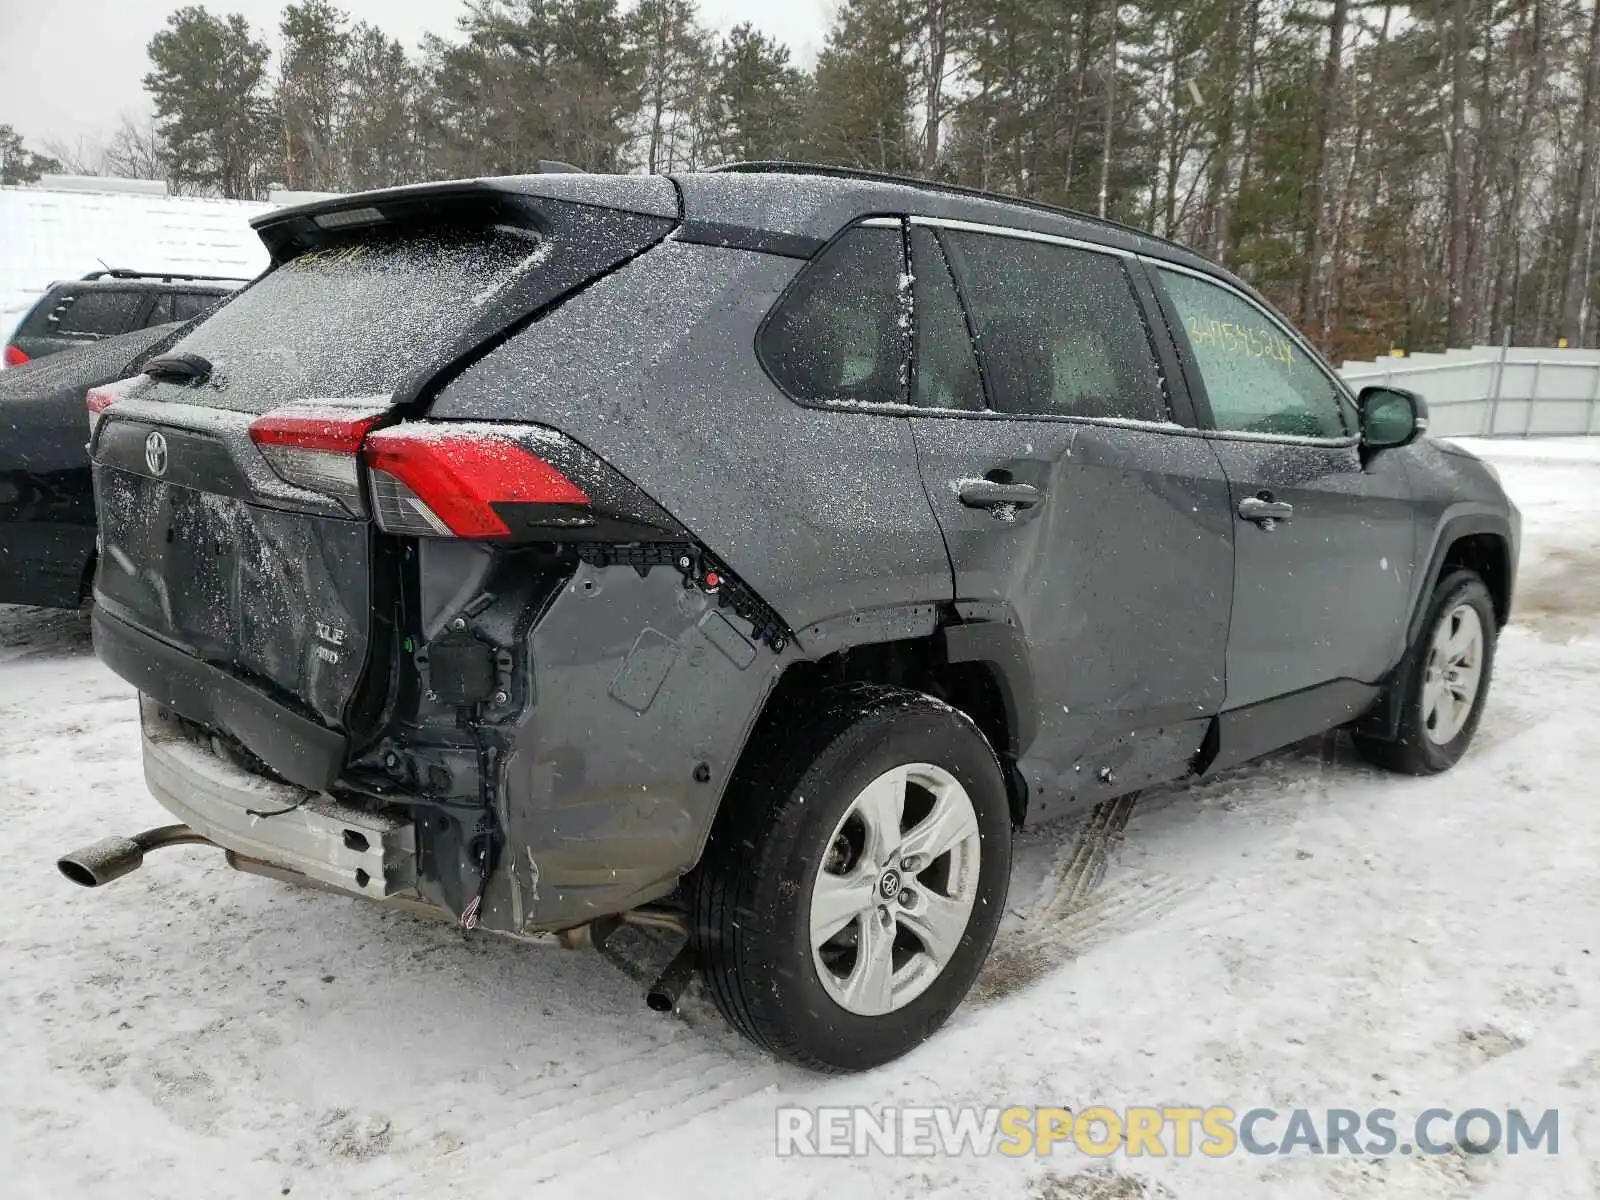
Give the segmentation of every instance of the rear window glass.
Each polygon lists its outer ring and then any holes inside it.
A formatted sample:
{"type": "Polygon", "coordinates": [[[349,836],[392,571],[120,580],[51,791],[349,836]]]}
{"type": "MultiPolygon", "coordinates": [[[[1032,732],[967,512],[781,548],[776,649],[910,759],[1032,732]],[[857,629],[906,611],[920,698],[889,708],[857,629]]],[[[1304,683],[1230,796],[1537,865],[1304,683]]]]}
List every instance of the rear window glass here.
{"type": "Polygon", "coordinates": [[[372,395],[392,392],[420,360],[437,361],[438,352],[481,319],[485,306],[523,269],[541,262],[543,248],[531,232],[499,230],[383,236],[308,253],[265,275],[182,340],[178,349],[203,356],[213,364],[213,385],[206,402],[235,410],[260,412],[290,401],[315,397],[372,395]]]}
{"type": "Polygon", "coordinates": [[[844,235],[806,270],[765,324],[760,339],[761,357],[776,381],[792,396],[802,401],[871,404],[904,403],[908,380],[910,324],[909,278],[905,272],[903,239],[899,228],[855,228],[844,235]]]}
{"type": "Polygon", "coordinates": [[[62,335],[99,337],[110,336],[130,331],[135,327],[147,301],[147,294],[143,292],[110,290],[91,290],[77,293],[75,297],[65,297],[57,304],[55,330],[62,335]]]}

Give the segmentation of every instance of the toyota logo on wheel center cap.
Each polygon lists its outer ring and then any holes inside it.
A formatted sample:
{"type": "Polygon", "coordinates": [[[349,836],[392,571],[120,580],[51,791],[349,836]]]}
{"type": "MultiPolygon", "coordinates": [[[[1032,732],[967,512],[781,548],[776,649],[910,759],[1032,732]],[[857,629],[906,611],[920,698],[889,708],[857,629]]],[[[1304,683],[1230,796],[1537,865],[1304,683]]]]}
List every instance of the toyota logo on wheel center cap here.
{"type": "Polygon", "coordinates": [[[884,899],[891,899],[897,896],[901,889],[901,879],[900,874],[897,870],[889,869],[881,876],[878,886],[880,896],[884,899]]]}
{"type": "Polygon", "coordinates": [[[168,447],[163,434],[158,431],[153,431],[146,437],[144,450],[146,464],[153,475],[160,476],[164,475],[168,466],[168,447]]]}

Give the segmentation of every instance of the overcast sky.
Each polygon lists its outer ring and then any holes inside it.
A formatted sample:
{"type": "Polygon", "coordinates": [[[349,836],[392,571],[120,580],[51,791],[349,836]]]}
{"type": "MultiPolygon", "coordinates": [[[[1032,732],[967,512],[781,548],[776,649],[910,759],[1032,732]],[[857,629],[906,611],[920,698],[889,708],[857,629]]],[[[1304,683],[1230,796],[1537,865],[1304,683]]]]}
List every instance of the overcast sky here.
{"type": "MultiPolygon", "coordinates": [[[[124,113],[138,118],[150,112],[141,81],[149,66],[144,47],[183,0],[0,0],[0,123],[15,126],[34,150],[45,140],[58,139],[72,146],[80,139],[101,140],[115,129],[124,113]]],[[[788,44],[799,62],[810,63],[820,47],[830,0],[699,0],[703,21],[723,31],[744,20],[788,44]]],[[[353,18],[373,22],[414,51],[425,31],[452,35],[462,0],[335,0],[353,18]]],[[[257,32],[267,31],[274,46],[282,0],[193,0],[218,13],[241,12],[257,32]]]]}

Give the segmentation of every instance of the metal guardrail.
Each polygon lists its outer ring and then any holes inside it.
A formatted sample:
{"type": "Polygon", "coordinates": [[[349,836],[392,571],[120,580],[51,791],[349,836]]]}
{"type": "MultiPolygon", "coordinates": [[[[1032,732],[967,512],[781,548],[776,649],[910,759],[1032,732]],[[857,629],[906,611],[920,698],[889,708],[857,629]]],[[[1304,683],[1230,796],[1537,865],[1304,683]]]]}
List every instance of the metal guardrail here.
{"type": "Polygon", "coordinates": [[[1350,385],[1388,384],[1416,391],[1428,401],[1432,434],[1447,436],[1519,437],[1536,436],[1579,436],[1600,434],[1600,353],[1593,351],[1563,351],[1503,346],[1451,351],[1424,359],[1396,358],[1345,364],[1339,372],[1350,385]]]}

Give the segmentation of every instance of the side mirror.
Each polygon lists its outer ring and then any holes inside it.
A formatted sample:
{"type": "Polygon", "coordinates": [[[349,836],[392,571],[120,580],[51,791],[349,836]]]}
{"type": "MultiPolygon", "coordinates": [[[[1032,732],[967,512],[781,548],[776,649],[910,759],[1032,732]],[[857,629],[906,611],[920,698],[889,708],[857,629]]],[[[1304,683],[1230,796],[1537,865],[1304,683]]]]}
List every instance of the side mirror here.
{"type": "Polygon", "coordinates": [[[1414,441],[1424,433],[1428,426],[1428,409],[1425,401],[1415,393],[1397,388],[1382,386],[1368,386],[1359,393],[1358,401],[1363,449],[1371,451],[1402,447],[1414,441]]]}

